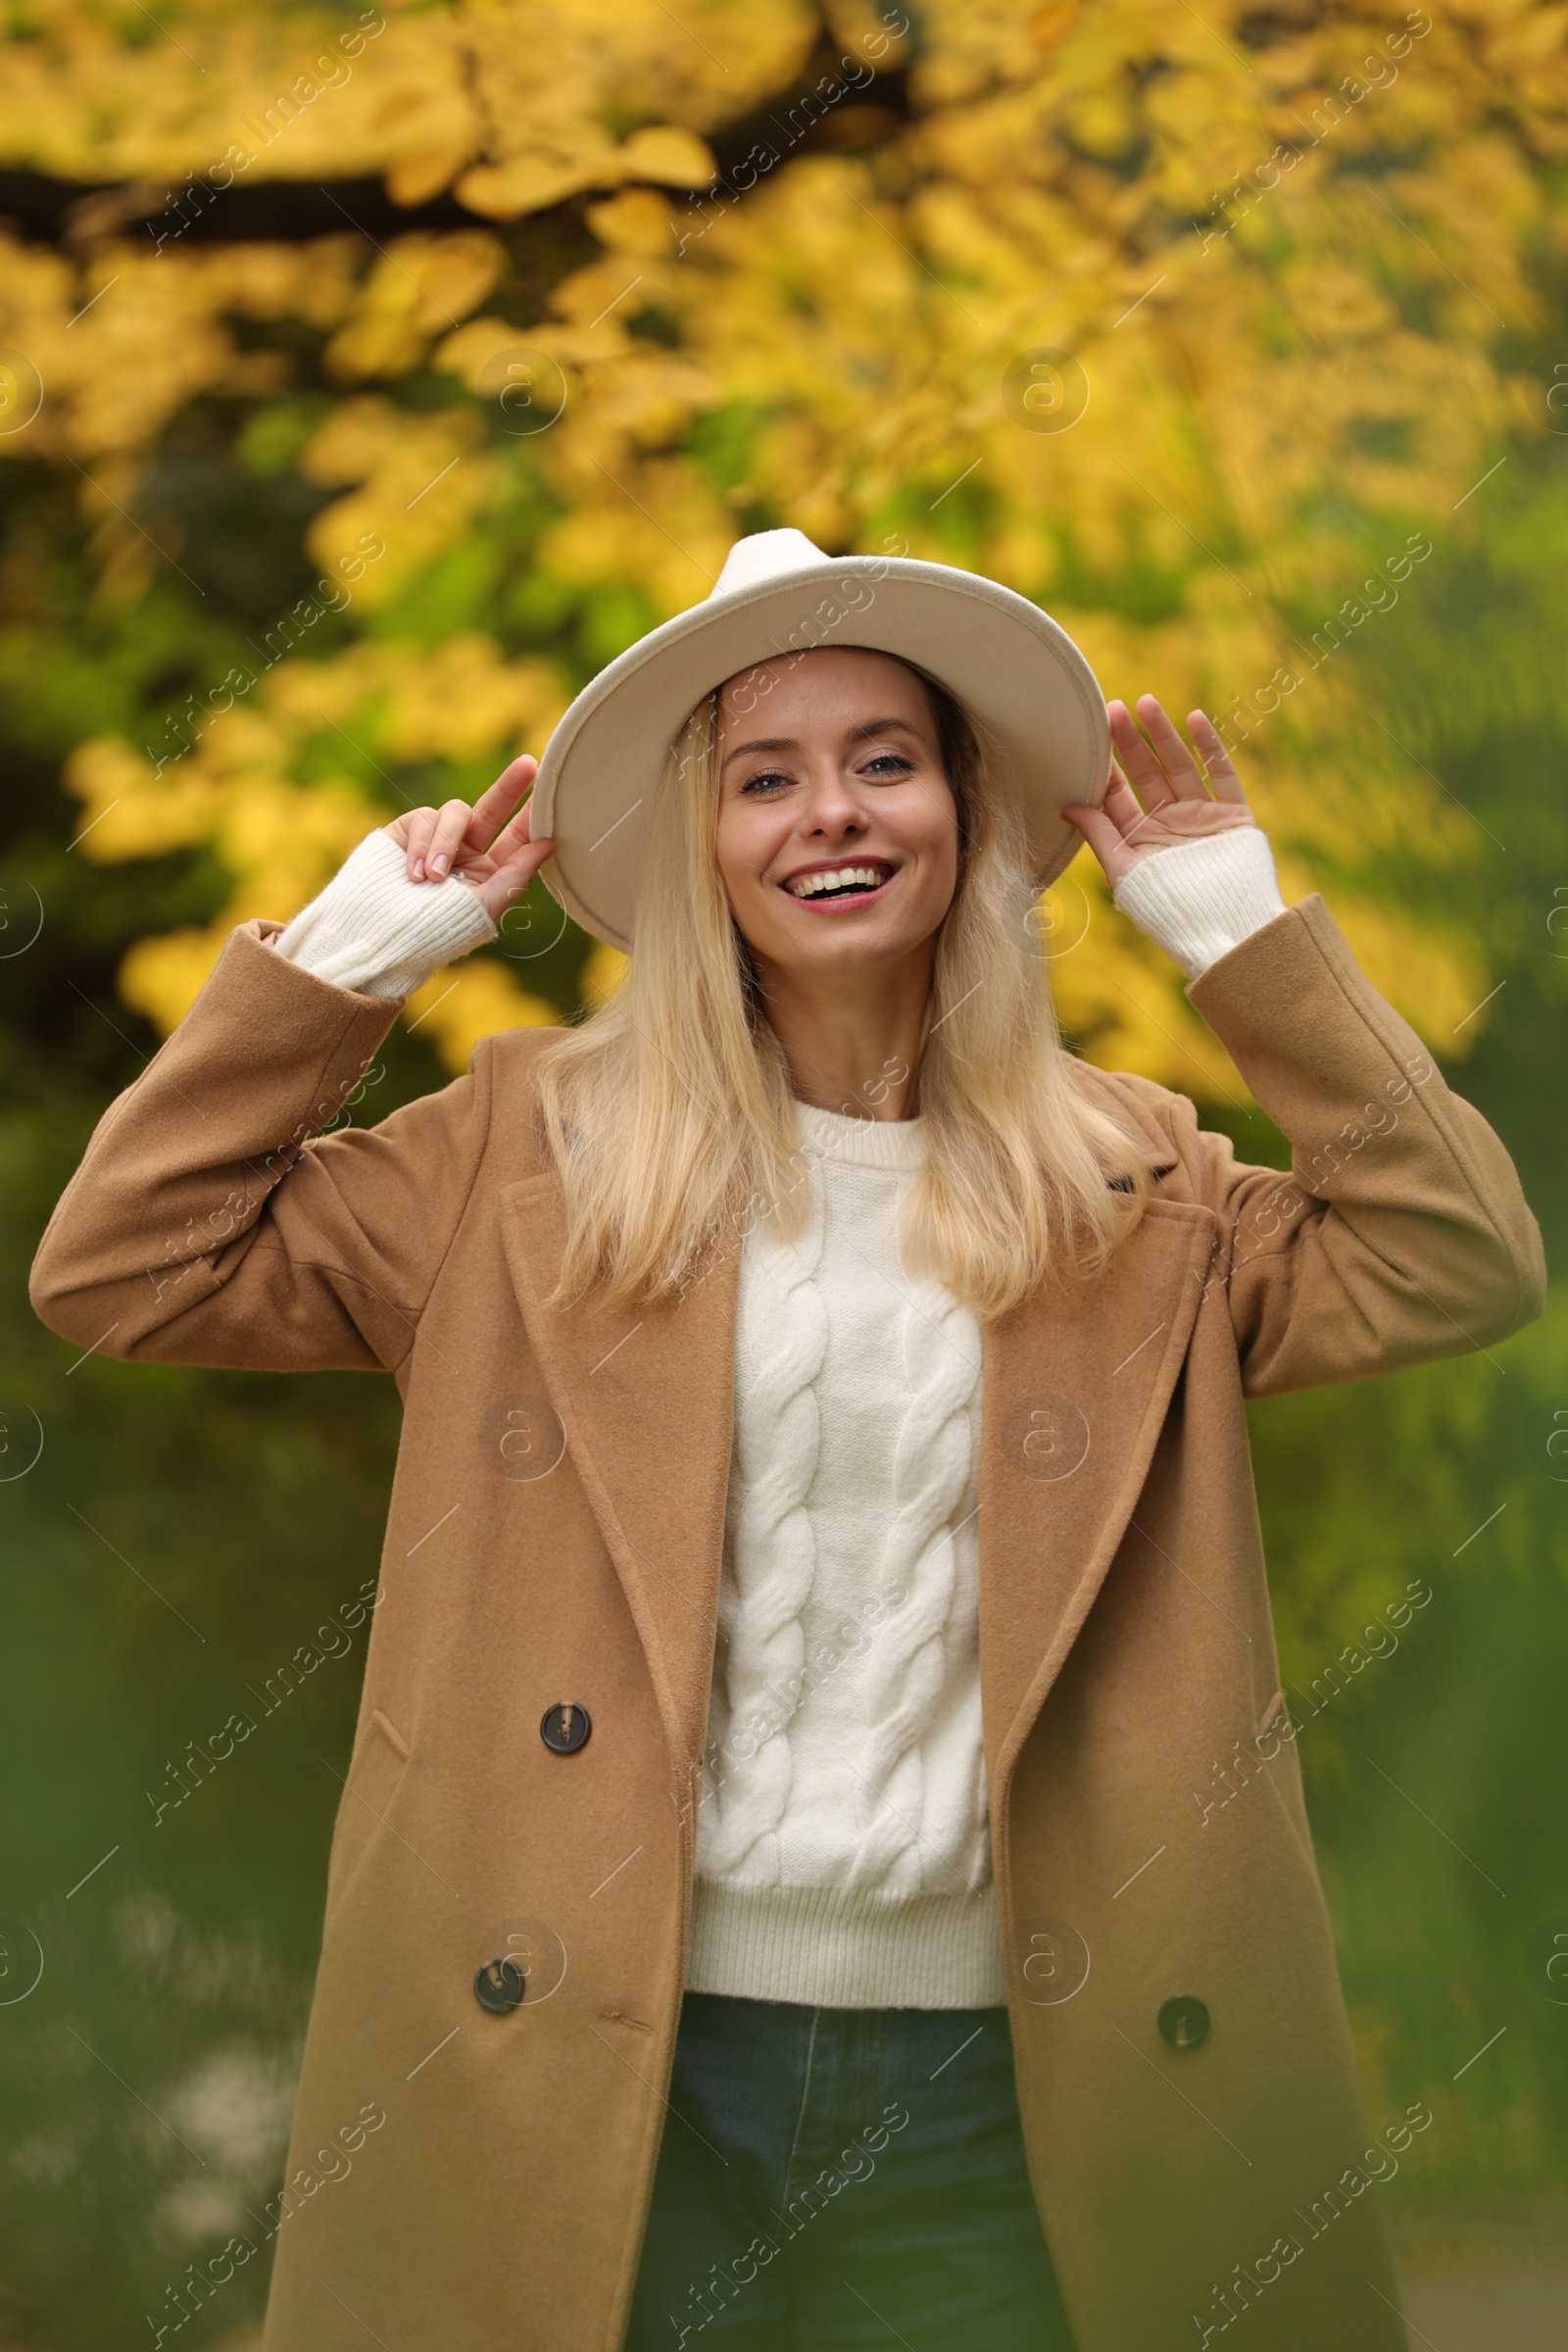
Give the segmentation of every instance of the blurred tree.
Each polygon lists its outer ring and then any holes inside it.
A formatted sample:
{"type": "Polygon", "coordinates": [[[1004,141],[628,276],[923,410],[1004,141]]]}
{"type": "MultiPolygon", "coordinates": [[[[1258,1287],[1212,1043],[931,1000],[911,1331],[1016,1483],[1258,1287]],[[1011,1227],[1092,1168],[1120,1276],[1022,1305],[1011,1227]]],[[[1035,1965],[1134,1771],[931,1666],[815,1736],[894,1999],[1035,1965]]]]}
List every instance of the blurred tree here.
{"type": "MultiPolygon", "coordinates": [[[[1552,1244],[1568,1230],[1557,1105],[1568,948],[1568,717],[1553,605],[1568,545],[1565,16],[1529,0],[1410,11],[1340,1],[862,2],[435,0],[367,9],[220,0],[13,0],[0,36],[0,741],[5,745],[0,1146],[7,1432],[43,1430],[37,1469],[1,1487],[17,1658],[0,1710],[9,1906],[42,1936],[50,1973],[0,2038],[0,2098],[17,2127],[0,2174],[0,2300],[29,2342],[101,2352],[269,2185],[318,1933],[324,1856],[359,1668],[330,1669],[161,1826],[146,1793],[373,1570],[397,1408],[386,1385],[78,1364],[28,1316],[22,1286],[34,1239],[93,1119],[183,1011],[233,920],[294,911],[361,832],[410,802],[476,790],[637,633],[705,594],[736,532],[793,522],[832,549],[893,549],[986,569],[1047,605],[1087,648],[1108,691],[1206,705],[1234,739],[1292,897],[1321,885],[1371,972],[1514,1145],[1552,1244]]],[[[1563,2184],[1567,2015],[1536,1982],[1539,1935],[1568,1904],[1544,1799],[1568,1768],[1559,1681],[1568,1366],[1555,1321],[1487,1357],[1255,1409],[1254,1436],[1280,1627],[1371,2102],[1432,2095],[1501,2021],[1508,2037],[1458,2084],[1395,2195],[1563,2184]],[[1434,1595],[1388,1659],[1362,1638],[1411,1578],[1434,1595]]],[[[1186,1088],[1254,1159],[1281,1150],[1161,956],[1121,921],[1082,858],[1051,897],[1055,990],[1086,1053],[1186,1088]]],[[[562,1017],[616,970],[537,888],[498,941],[416,997],[352,1116],[368,1122],[460,1067],[483,1029],[562,1017]]],[[[248,2273],[197,2324],[219,2341],[265,2283],[248,2273]]]]}
{"type": "MultiPolygon", "coordinates": [[[[1560,234],[1546,183],[1564,155],[1568,70],[1559,12],[1494,1],[1433,17],[1335,0],[1206,22],[1178,1],[1098,8],[696,3],[678,23],[654,0],[561,11],[524,0],[362,10],[189,1],[155,20],[109,0],[14,13],[0,131],[21,220],[0,269],[0,335],[14,351],[8,458],[49,469],[74,508],[99,600],[161,614],[168,658],[144,677],[132,723],[81,731],[66,769],[94,861],[210,845],[232,887],[208,919],[138,940],[120,971],[123,998],[166,1030],[185,1007],[233,919],[291,912],[396,796],[471,789],[518,743],[539,746],[575,684],[642,629],[705,594],[736,531],[791,521],[832,549],[892,548],[980,566],[1049,604],[1085,644],[1110,689],[1203,702],[1235,730],[1293,891],[1332,873],[1338,908],[1375,977],[1414,1019],[1446,1028],[1486,993],[1484,948],[1463,919],[1388,910],[1358,863],[1396,829],[1447,871],[1469,851],[1465,817],[1397,749],[1361,728],[1356,775],[1325,774],[1317,750],[1343,712],[1344,644],[1387,622],[1415,565],[1495,460],[1509,425],[1550,419],[1497,340],[1538,320],[1530,253],[1560,234]]],[[[1159,957],[1114,917],[1086,863],[1054,903],[1063,1013],[1095,1055],[1215,1092],[1237,1082],[1159,957]]],[[[411,1003],[452,1067],[496,1019],[545,1020],[574,1002],[586,943],[561,938],[541,888],[508,941],[411,1003]]],[[[67,648],[37,646],[45,671],[71,673],[67,648]]]]}

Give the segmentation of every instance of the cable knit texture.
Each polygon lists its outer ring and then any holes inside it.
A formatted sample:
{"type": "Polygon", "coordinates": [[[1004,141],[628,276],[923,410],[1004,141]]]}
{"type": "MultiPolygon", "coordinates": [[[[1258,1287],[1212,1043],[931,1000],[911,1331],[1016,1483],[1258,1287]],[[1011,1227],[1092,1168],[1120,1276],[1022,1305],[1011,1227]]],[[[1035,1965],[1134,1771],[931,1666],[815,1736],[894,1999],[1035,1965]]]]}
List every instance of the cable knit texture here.
{"type": "MultiPolygon", "coordinates": [[[[900,1318],[901,1373],[907,1397],[890,1462],[892,1514],[881,1561],[884,1590],[907,1590],[868,1653],[864,1708],[867,1736],[860,1771],[861,1831],[850,1882],[909,1896],[925,1890],[925,1855],[961,1856],[970,1885],[989,1877],[989,1860],[975,1840],[984,1830],[984,1804],[977,1786],[925,1774],[922,1744],[927,1727],[942,1719],[956,1659],[977,1665],[974,1455],[980,1370],[980,1332],[972,1312],[935,1283],[906,1278],[907,1289],[900,1318]]],[[[978,1674],[972,1691],[978,1727],[978,1674]]]]}
{"type": "Polygon", "coordinates": [[[1266,835],[1255,826],[1239,827],[1157,852],[1140,861],[1113,889],[1113,902],[1194,978],[1254,931],[1286,910],[1278,886],[1272,853],[1266,835]]]}
{"type": "Polygon", "coordinates": [[[760,1222],[743,1249],[737,1337],[734,1450],[687,1985],[694,1989],[836,2006],[985,2006],[1004,1998],[995,1920],[979,1704],[976,1490],[981,1344],[974,1314],[935,1284],[908,1277],[898,1247],[902,1211],[924,1159],[924,1122],[872,1122],[797,1106],[810,1206],[805,1236],[790,1244],[760,1222]]]}
{"type": "Polygon", "coordinates": [[[397,999],[411,994],[444,964],[494,936],[497,928],[473,888],[450,875],[442,882],[416,882],[407,877],[405,853],[382,828],[361,841],[327,887],[297,915],[274,940],[275,950],[326,979],[362,994],[397,999]]]}
{"type": "Polygon", "coordinates": [[[710,1808],[706,1821],[708,1866],[715,1876],[747,1877],[771,1886],[781,1881],[780,1832],[791,1793],[792,1763],[787,1695],[804,1688],[806,1621],[816,1579],[816,1530],[808,1502],[818,1473],[821,1432],[818,1390],[827,1340],[826,1302],[820,1280],[823,1228],[820,1200],[813,1200],[808,1225],[795,1243],[746,1249],[739,1299],[737,1406],[726,1537],[727,1573],[719,1596],[718,1641],[726,1656],[725,1693],[731,1720],[750,1731],[745,1782],[722,1808],[710,1808]]]}

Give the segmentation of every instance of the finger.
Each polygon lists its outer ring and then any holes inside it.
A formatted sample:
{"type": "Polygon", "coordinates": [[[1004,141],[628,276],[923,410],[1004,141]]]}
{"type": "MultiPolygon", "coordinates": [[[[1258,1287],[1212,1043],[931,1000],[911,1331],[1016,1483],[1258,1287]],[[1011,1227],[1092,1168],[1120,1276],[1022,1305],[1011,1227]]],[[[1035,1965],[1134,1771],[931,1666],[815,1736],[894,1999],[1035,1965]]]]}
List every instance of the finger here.
{"type": "Polygon", "coordinates": [[[1139,698],[1137,709],[1139,719],[1147,732],[1174,794],[1181,798],[1208,798],[1198,762],[1175,725],[1154,696],[1147,694],[1139,698]]]}
{"type": "Polygon", "coordinates": [[[399,821],[405,829],[406,869],[410,879],[422,880],[426,877],[425,857],[440,812],[431,807],[420,807],[410,811],[399,821]]]}
{"type": "Polygon", "coordinates": [[[530,797],[491,844],[489,855],[498,866],[531,841],[533,801],[530,797]]]}
{"type": "Polygon", "coordinates": [[[544,839],[525,843],[480,886],[479,895],[492,920],[499,925],[507,910],[529,886],[554,850],[554,840],[544,839]]]}
{"type": "Polygon", "coordinates": [[[1195,710],[1188,714],[1188,725],[1206,768],[1210,787],[1216,800],[1247,806],[1245,794],[1229,752],[1212,721],[1202,710],[1195,710]]]}
{"type": "Polygon", "coordinates": [[[466,847],[498,855],[498,836],[502,827],[507,826],[519,803],[531,789],[537,773],[538,761],[529,754],[513,760],[475,804],[467,833],[466,847]]]}
{"type": "Polygon", "coordinates": [[[469,803],[454,798],[442,806],[424,857],[425,873],[429,878],[441,879],[446,876],[469,827],[473,812],[469,803]]]}
{"type": "Polygon", "coordinates": [[[1140,829],[1149,823],[1149,814],[1141,805],[1120,766],[1113,760],[1103,804],[1104,812],[1111,817],[1124,841],[1135,840],[1140,829]]]}
{"type": "Polygon", "coordinates": [[[1117,699],[1106,705],[1114,750],[1126,777],[1144,808],[1151,809],[1171,797],[1171,788],[1155,752],[1147,741],[1127,705],[1117,699]]]}
{"type": "Polygon", "coordinates": [[[1059,812],[1079,829],[1113,885],[1131,861],[1121,834],[1115,822],[1102,809],[1092,808],[1085,804],[1072,804],[1063,808],[1059,812]]]}

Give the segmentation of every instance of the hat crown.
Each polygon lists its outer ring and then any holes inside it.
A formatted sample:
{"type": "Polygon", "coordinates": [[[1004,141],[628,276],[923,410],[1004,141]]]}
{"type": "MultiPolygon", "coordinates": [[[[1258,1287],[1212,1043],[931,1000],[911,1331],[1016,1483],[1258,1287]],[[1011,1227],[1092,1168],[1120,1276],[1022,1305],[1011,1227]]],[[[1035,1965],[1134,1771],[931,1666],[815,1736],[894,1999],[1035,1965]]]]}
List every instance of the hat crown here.
{"type": "Polygon", "coordinates": [[[716,599],[832,561],[797,528],[783,527],[744,536],[731,547],[710,597],[716,599]]]}

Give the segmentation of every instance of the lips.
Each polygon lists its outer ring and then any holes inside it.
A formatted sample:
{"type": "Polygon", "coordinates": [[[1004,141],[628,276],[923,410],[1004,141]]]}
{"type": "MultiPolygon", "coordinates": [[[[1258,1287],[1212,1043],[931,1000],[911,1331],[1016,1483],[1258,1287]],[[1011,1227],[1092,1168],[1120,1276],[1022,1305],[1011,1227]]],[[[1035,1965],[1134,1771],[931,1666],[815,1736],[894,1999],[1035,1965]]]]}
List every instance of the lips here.
{"type": "Polygon", "coordinates": [[[889,861],[878,858],[864,858],[802,871],[790,877],[782,886],[788,894],[805,904],[839,904],[853,900],[861,900],[881,890],[896,869],[889,861]]]}

